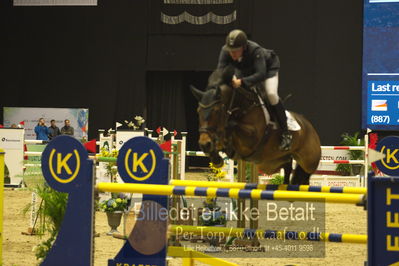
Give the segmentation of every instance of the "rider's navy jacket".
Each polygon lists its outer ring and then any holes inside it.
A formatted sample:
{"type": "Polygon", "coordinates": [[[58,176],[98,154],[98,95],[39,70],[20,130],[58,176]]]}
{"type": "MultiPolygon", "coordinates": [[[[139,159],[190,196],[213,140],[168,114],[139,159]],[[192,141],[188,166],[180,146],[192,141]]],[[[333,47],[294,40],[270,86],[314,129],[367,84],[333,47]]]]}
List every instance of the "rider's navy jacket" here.
{"type": "Polygon", "coordinates": [[[280,67],[279,59],[276,53],[272,50],[266,49],[262,47],[256,43],[252,41],[248,41],[246,48],[243,53],[241,60],[237,61],[233,60],[223,45],[220,54],[217,68],[223,68],[228,65],[232,65],[242,73],[239,76],[236,74],[238,78],[242,78],[243,86],[249,88],[263,81],[268,78],[272,77],[276,75],[280,67]]]}

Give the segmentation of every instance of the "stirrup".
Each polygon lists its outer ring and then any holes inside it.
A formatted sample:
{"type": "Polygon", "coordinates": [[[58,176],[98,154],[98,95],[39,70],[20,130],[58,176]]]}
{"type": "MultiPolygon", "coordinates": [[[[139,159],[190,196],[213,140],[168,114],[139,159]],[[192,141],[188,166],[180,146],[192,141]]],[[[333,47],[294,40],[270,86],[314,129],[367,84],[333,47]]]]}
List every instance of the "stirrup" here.
{"type": "Polygon", "coordinates": [[[281,138],[281,142],[279,148],[279,149],[283,151],[287,151],[290,150],[292,142],[292,134],[288,131],[284,131],[282,134],[281,138]]]}

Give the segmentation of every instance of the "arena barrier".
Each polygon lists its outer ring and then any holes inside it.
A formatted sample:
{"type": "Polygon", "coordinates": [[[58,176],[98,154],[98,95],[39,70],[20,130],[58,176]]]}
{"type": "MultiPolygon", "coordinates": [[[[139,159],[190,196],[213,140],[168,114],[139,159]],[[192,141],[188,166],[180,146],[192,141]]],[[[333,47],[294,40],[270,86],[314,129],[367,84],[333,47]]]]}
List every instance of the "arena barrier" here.
{"type": "Polygon", "coordinates": [[[323,156],[323,151],[327,152],[341,150],[339,151],[348,150],[346,151],[354,150],[363,151],[364,155],[364,160],[321,160],[318,168],[320,168],[324,165],[344,164],[358,164],[363,166],[363,177],[357,176],[334,177],[326,175],[318,176],[320,175],[312,175],[310,180],[311,184],[318,185],[334,185],[334,186],[343,184],[343,186],[354,186],[367,187],[368,165],[369,165],[368,156],[368,150],[369,140],[368,135],[369,129],[364,136],[364,146],[321,146],[323,156]]]}
{"type": "MultiPolygon", "coordinates": [[[[79,142],[67,136],[62,136],[51,142],[43,153],[42,160],[43,174],[50,186],[57,190],[69,193],[69,200],[62,227],[52,248],[42,265],[92,265],[93,221],[93,161],[88,159],[87,153],[79,142]]],[[[125,183],[134,183],[141,191],[132,188],[132,184],[117,184],[116,188],[108,184],[99,185],[100,189],[108,189],[119,192],[124,187],[128,189],[122,191],[134,191],[153,194],[144,194],[140,212],[145,214],[152,209],[162,217],[163,212],[168,210],[168,197],[164,195],[153,195],[158,193],[171,194],[175,191],[180,194],[187,191],[189,194],[196,195],[196,188],[168,186],[168,163],[158,145],[145,137],[137,137],[126,142],[119,152],[118,161],[118,170],[125,183]],[[163,189],[157,187],[164,184],[163,189]]],[[[389,265],[398,262],[399,244],[399,231],[395,226],[396,222],[388,221],[382,217],[397,217],[399,206],[399,177],[380,178],[370,176],[368,191],[368,226],[369,230],[368,239],[368,265],[389,265]]],[[[159,265],[165,265],[165,259],[167,252],[167,243],[168,219],[153,220],[151,216],[137,221],[133,230],[121,250],[114,259],[109,260],[109,265],[136,265],[140,264],[159,265]]],[[[243,191],[239,189],[228,190],[215,188],[209,188],[208,190],[200,189],[202,195],[218,196],[217,190],[224,195],[232,193],[237,197],[241,196],[262,195],[263,190],[256,190],[243,191]]],[[[293,192],[282,191],[280,195],[291,194],[302,199],[319,193],[293,192]],[[306,195],[300,197],[299,193],[306,195]]],[[[321,193],[331,195],[337,198],[353,195],[321,193]]],[[[359,194],[354,196],[358,200],[364,196],[359,194]]],[[[275,196],[280,194],[268,193],[275,196]]]]}

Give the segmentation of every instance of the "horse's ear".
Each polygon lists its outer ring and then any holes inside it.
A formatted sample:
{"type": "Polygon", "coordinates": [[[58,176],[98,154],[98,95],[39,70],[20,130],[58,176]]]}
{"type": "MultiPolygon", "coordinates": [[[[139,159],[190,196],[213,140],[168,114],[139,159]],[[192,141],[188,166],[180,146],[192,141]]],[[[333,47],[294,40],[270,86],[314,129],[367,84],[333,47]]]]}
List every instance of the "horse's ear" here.
{"type": "Polygon", "coordinates": [[[227,65],[223,70],[222,75],[222,79],[224,83],[229,84],[232,80],[233,76],[235,73],[235,68],[231,65],[227,65]]]}
{"type": "Polygon", "coordinates": [[[192,85],[190,85],[190,89],[195,98],[200,102],[204,94],[205,93],[197,89],[192,85]]]}

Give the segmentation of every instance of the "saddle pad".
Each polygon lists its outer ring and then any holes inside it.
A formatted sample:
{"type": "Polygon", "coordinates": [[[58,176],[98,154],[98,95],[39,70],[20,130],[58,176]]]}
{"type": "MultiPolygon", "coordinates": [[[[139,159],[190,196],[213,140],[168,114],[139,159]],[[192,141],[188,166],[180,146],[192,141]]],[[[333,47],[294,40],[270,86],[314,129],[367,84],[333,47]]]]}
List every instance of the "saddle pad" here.
{"type": "Polygon", "coordinates": [[[301,128],[297,121],[296,120],[291,114],[289,111],[284,111],[286,112],[287,120],[287,125],[289,130],[292,131],[299,131],[301,128]]]}
{"type": "MultiPolygon", "coordinates": [[[[287,126],[289,131],[299,131],[301,128],[297,121],[296,120],[291,114],[290,112],[286,110],[287,122],[287,126]]],[[[261,105],[265,118],[266,123],[272,125],[273,129],[277,129],[277,124],[272,121],[271,121],[269,112],[267,110],[264,105],[263,101],[259,95],[258,94],[259,103],[260,101],[261,105]]]]}

